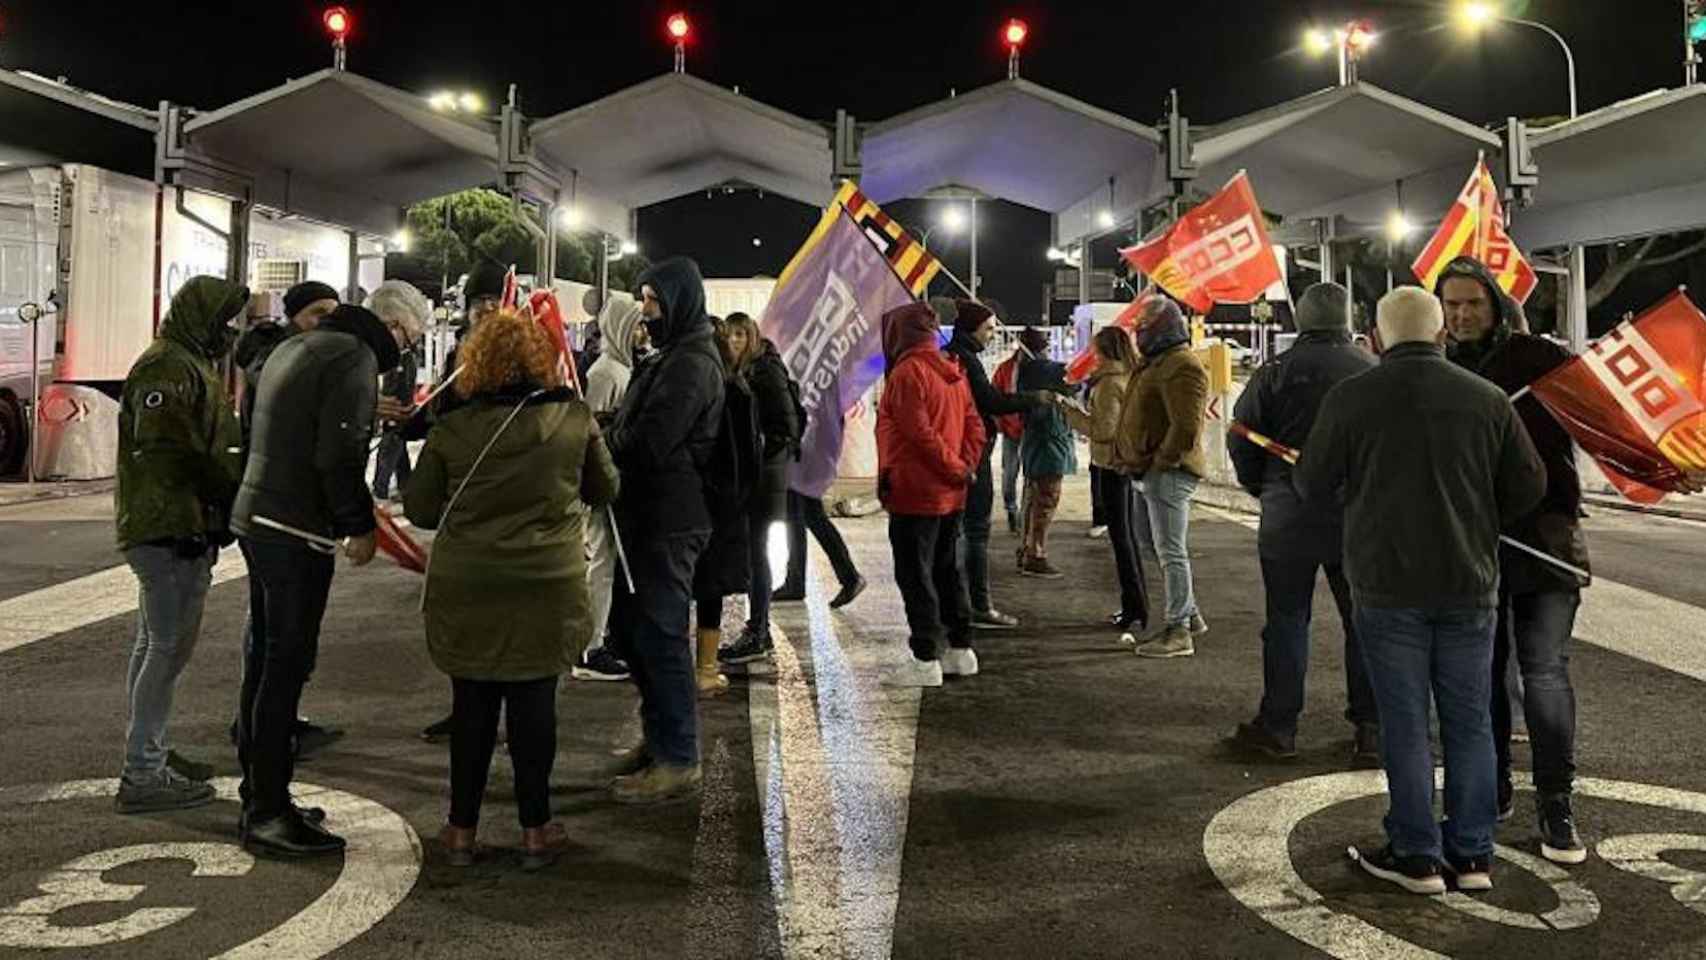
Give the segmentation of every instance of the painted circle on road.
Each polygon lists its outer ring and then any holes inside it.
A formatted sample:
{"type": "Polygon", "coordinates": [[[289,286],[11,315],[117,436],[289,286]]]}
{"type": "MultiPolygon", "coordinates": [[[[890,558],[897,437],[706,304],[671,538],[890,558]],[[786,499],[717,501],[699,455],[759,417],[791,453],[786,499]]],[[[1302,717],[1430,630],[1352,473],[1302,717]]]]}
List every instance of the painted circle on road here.
{"type": "MultiPolygon", "coordinates": [[[[1336,805],[1383,794],[1387,785],[1381,771],[1351,771],[1307,778],[1266,788],[1241,798],[1217,813],[1204,832],[1203,849],[1211,869],[1233,897],[1274,927],[1332,957],[1440,958],[1444,956],[1387,932],[1355,916],[1334,911],[1295,871],[1288,840],[1300,821],[1336,805]]],[[[1459,894],[1438,899],[1478,918],[1536,929],[1568,929],[1591,923],[1598,913],[1598,899],[1547,862],[1501,847],[1499,856],[1551,885],[1561,904],[1545,915],[1517,914],[1459,894]]],[[[1624,781],[1581,778],[1575,784],[1576,795],[1650,806],[1706,816],[1706,794],[1624,781]]],[[[1691,849],[1688,836],[1665,837],[1632,843],[1602,842],[1599,852],[1615,866],[1641,876],[1640,864],[1649,864],[1649,877],[1664,871],[1653,865],[1659,849],[1691,849]]],[[[1677,885],[1672,896],[1695,910],[1705,896],[1695,875],[1683,877],[1674,869],[1657,878],[1677,885]]]]}
{"type": "MultiPolygon", "coordinates": [[[[328,825],[347,840],[343,869],[330,887],[301,911],[274,929],[218,955],[219,960],[267,960],[281,956],[317,958],[345,945],[375,926],[411,892],[422,864],[421,842],[412,827],[399,815],[375,801],[343,791],[297,782],[292,791],[299,803],[325,808],[328,825]]],[[[151,934],[192,913],[194,908],[151,908],[96,928],[53,927],[44,939],[50,905],[56,910],[72,905],[65,897],[82,895],[80,902],[127,900],[143,888],[103,883],[98,872],[80,880],[70,892],[58,881],[75,869],[100,870],[148,859],[190,859],[199,875],[242,875],[253,862],[237,844],[188,844],[160,843],[87,854],[45,877],[39,888],[46,895],[0,907],[0,946],[17,947],[91,946],[151,934]]],[[[0,788],[0,807],[70,800],[109,798],[117,793],[118,779],[110,778],[0,788]]],[[[238,801],[238,779],[227,777],[211,781],[220,799],[238,801]]]]}

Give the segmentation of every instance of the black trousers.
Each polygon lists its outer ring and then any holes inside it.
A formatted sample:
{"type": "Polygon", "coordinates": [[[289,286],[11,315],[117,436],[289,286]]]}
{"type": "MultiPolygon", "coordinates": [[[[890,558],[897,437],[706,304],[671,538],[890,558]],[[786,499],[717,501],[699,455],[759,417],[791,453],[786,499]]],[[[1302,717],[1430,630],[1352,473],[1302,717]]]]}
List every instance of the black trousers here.
{"type": "Polygon", "coordinates": [[[453,698],[451,747],[451,808],[448,822],[459,828],[477,827],[496,741],[500,711],[507,716],[508,749],[512,763],[520,824],[524,829],[541,827],[550,820],[549,781],[556,754],[556,699],[557,675],[532,680],[508,682],[452,678],[453,698]]]}
{"type": "Polygon", "coordinates": [[[807,553],[806,534],[808,529],[827,555],[839,583],[844,587],[854,582],[859,575],[850,552],[827,512],[821,499],[809,497],[790,491],[788,495],[789,517],[789,558],[785,586],[790,589],[797,587],[803,588],[807,553]]]}
{"type": "Polygon", "coordinates": [[[894,558],[895,579],[901,592],[909,628],[912,653],[920,660],[931,661],[938,659],[938,648],[945,637],[950,647],[970,648],[970,611],[968,598],[961,584],[955,553],[963,515],[955,513],[944,516],[889,515],[889,536],[894,558]]]}
{"type": "Polygon", "coordinates": [[[290,811],[289,785],[295,769],[291,735],[304,685],[315,666],[320,630],[334,571],[334,558],[299,544],[243,539],[240,545],[249,566],[251,628],[245,658],[239,709],[238,754],[244,777],[239,792],[252,823],[268,820],[290,811]]]}
{"type": "Polygon", "coordinates": [[[1135,501],[1135,492],[1130,478],[1115,471],[1098,468],[1099,473],[1092,473],[1096,496],[1114,553],[1120,588],[1120,610],[1123,618],[1134,620],[1146,628],[1149,621],[1149,604],[1134,520],[1134,510],[1139,509],[1135,501]]]}
{"type": "Polygon", "coordinates": [[[1105,486],[1122,477],[1114,472],[1092,464],[1089,470],[1090,487],[1092,499],[1092,513],[1091,526],[1096,527],[1110,526],[1112,521],[1106,510],[1106,501],[1103,491],[1105,486]]]}

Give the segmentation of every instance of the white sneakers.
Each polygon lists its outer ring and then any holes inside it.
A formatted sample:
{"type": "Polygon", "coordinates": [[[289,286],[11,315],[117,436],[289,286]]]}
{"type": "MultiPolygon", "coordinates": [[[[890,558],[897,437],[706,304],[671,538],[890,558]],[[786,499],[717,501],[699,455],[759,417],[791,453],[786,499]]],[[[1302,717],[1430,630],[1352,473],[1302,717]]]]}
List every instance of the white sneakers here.
{"type": "Polygon", "coordinates": [[[889,670],[883,678],[884,685],[902,687],[941,687],[943,683],[943,669],[940,661],[921,661],[909,652],[904,659],[889,670]]]}
{"type": "Polygon", "coordinates": [[[1108,528],[1105,524],[1100,526],[1092,526],[1088,532],[1088,538],[1093,539],[1098,539],[1105,538],[1108,533],[1108,528]]]}
{"type": "Polygon", "coordinates": [[[970,648],[950,648],[941,654],[940,667],[942,675],[967,677],[976,675],[979,671],[978,659],[974,650],[970,648]]]}

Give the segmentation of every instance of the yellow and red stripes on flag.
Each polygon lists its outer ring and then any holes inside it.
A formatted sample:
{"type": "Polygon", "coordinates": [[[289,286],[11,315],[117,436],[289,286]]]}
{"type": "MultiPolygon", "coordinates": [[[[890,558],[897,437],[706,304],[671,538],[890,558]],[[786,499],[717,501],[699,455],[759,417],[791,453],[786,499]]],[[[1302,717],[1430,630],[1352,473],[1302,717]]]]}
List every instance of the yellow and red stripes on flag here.
{"type": "Polygon", "coordinates": [[[1520,304],[1526,301],[1539,281],[1537,275],[1506,231],[1502,206],[1490,171],[1481,160],[1438,229],[1413,263],[1412,270],[1424,288],[1431,290],[1447,264],[1456,257],[1469,256],[1481,261],[1495,278],[1501,288],[1520,304]]]}
{"type": "Polygon", "coordinates": [[[778,278],[777,288],[784,286],[797,266],[823,238],[843,210],[882,253],[896,274],[915,296],[921,295],[942,268],[940,261],[931,254],[896,221],[862,193],[852,181],[844,181],[818,224],[778,278]]]}

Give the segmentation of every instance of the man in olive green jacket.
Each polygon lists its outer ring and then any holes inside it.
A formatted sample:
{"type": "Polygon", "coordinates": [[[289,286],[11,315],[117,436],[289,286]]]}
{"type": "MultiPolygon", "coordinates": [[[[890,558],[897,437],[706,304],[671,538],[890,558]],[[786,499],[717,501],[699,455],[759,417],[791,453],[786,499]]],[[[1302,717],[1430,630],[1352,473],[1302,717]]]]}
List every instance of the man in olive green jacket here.
{"type": "Polygon", "coordinates": [[[141,599],[127,682],[129,711],[124,765],[116,805],[120,813],[132,813],[192,807],[212,801],[215,792],[206,784],[188,779],[169,765],[165,734],[176,682],[195,646],[218,547],[232,542],[227,521],[239,478],[240,432],[215,364],[229,349],[237,332],[230,325],[250,299],[246,288],[208,275],[189,279],[175,296],[155,341],[133,365],[124,383],[121,399],[115,508],[118,545],[141,585],[141,599]]]}

